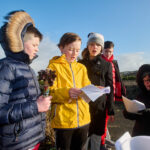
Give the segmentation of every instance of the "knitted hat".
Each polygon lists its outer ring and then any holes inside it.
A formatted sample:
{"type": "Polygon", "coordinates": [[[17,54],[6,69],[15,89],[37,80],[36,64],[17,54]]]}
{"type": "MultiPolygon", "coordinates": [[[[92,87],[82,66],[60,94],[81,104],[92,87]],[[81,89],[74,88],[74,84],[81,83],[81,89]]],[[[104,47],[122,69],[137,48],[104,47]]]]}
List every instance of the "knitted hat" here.
{"type": "Polygon", "coordinates": [[[87,45],[88,45],[92,42],[94,42],[101,45],[103,50],[104,46],[104,36],[101,34],[92,32],[88,34],[88,40],[87,45]]]}

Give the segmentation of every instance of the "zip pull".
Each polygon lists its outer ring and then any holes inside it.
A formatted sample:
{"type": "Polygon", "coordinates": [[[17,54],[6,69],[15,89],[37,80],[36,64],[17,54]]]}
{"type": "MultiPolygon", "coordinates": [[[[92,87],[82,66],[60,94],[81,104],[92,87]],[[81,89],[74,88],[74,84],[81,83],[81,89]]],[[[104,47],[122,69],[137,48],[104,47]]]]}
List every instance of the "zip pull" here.
{"type": "Polygon", "coordinates": [[[18,141],[18,136],[19,134],[15,132],[15,137],[13,141],[16,142],[18,141]]]}
{"type": "Polygon", "coordinates": [[[21,124],[17,123],[14,128],[14,136],[15,134],[14,142],[17,142],[18,141],[18,137],[20,132],[20,125],[21,124]]]}
{"type": "Polygon", "coordinates": [[[15,142],[19,141],[18,140],[18,134],[16,134],[15,137],[15,142]]]}

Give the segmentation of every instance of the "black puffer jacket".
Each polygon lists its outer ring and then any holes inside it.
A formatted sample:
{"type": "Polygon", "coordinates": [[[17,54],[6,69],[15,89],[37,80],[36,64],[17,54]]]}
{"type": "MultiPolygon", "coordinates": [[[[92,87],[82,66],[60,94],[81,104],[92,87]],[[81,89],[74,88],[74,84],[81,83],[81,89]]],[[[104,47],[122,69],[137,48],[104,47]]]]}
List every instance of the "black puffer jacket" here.
{"type": "Polygon", "coordinates": [[[34,71],[30,68],[29,63],[29,56],[22,51],[18,53],[14,53],[10,51],[2,44],[2,45],[5,50],[6,58],[0,60],[0,150],[26,150],[34,146],[42,140],[43,140],[45,135],[44,131],[45,127],[45,113],[38,113],[38,110],[36,101],[40,94],[39,85],[34,71]]]}
{"type": "Polygon", "coordinates": [[[137,83],[141,91],[140,92],[136,99],[141,102],[145,104],[146,108],[144,111],[136,113],[130,113],[125,110],[124,109],[124,114],[125,118],[132,120],[136,120],[135,124],[133,128],[132,136],[145,135],[146,135],[150,136],[150,91],[147,91],[144,85],[143,80],[143,76],[145,73],[149,73],[150,75],[150,65],[148,64],[144,64],[146,65],[141,66],[137,74],[137,83]]]}
{"type": "Polygon", "coordinates": [[[105,86],[103,87],[110,86],[111,88],[111,93],[107,95],[104,95],[97,99],[94,103],[90,102],[91,123],[90,126],[90,134],[94,134],[101,135],[104,133],[105,124],[106,112],[106,107],[108,111],[108,115],[114,115],[113,100],[113,85],[112,72],[112,68],[110,63],[106,61],[99,55],[92,60],[88,59],[79,60],[79,62],[85,65],[87,69],[88,72],[88,76],[92,84],[96,85],[97,86],[105,86]]]}

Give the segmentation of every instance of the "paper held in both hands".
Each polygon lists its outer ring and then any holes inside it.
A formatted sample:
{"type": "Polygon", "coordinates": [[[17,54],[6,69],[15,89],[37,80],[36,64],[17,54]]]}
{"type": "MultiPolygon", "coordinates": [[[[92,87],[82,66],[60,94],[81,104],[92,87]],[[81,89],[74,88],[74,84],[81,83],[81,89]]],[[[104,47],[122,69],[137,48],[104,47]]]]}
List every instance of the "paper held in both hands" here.
{"type": "Polygon", "coordinates": [[[101,89],[91,84],[91,85],[86,86],[82,88],[81,87],[82,94],[81,92],[80,97],[88,103],[91,101],[93,101],[93,102],[98,98],[104,94],[110,93],[110,87],[106,87],[101,89]]]}
{"type": "Polygon", "coordinates": [[[122,95],[123,102],[127,111],[131,113],[137,113],[138,111],[146,109],[145,104],[136,100],[131,100],[123,96],[122,95]]]}

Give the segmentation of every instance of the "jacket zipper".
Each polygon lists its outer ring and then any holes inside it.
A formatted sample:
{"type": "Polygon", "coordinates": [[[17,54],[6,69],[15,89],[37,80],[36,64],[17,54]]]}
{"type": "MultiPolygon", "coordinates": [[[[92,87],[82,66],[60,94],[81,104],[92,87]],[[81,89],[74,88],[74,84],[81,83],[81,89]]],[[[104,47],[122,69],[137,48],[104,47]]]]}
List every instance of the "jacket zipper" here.
{"type": "Polygon", "coordinates": [[[18,138],[21,131],[21,128],[20,123],[16,123],[14,129],[14,134],[15,136],[13,141],[16,142],[18,141],[18,138]],[[17,128],[17,129],[16,130],[16,128],[17,128]]]}
{"type": "MultiPolygon", "coordinates": [[[[37,96],[39,96],[37,86],[34,75],[33,74],[31,70],[31,68],[32,67],[28,66],[31,73],[32,77],[33,80],[36,88],[37,96]]],[[[41,121],[41,126],[43,130],[43,126],[41,121]]],[[[41,120],[42,118],[42,112],[40,116],[41,116],[41,120]]]]}
{"type": "MultiPolygon", "coordinates": [[[[79,111],[78,104],[78,100],[76,100],[77,108],[77,125],[79,128],[79,111]]],[[[71,63],[70,65],[69,63],[72,74],[73,79],[74,89],[76,87],[75,82],[74,74],[72,68],[71,63]]]]}
{"type": "Polygon", "coordinates": [[[34,82],[36,88],[37,96],[39,96],[38,93],[37,85],[35,79],[35,78],[31,70],[30,66],[28,66],[32,76],[32,78],[34,82]]]}

